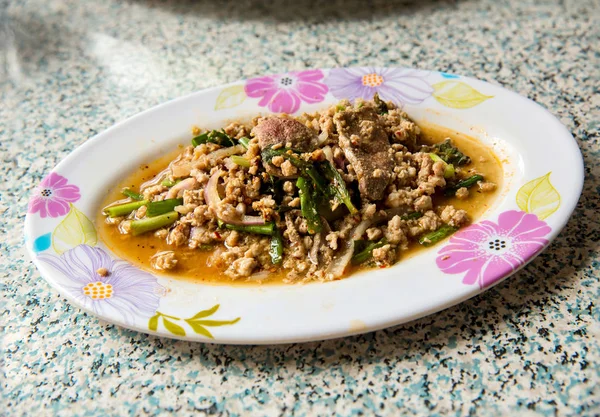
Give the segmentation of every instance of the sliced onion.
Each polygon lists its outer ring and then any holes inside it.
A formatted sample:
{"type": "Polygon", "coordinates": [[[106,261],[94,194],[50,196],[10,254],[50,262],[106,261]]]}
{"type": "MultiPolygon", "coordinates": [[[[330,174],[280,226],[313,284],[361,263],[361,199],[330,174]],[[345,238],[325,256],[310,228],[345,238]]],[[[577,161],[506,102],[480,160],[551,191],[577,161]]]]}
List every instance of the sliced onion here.
{"type": "Polygon", "coordinates": [[[246,152],[246,149],[242,144],[234,146],[220,149],[206,155],[205,158],[211,161],[211,162],[215,162],[221,159],[232,155],[244,153],[246,152]]]}
{"type": "Polygon", "coordinates": [[[339,256],[335,257],[328,267],[326,272],[330,274],[335,278],[340,278],[344,273],[347,267],[350,262],[354,252],[354,240],[349,238],[346,242],[346,247],[342,253],[339,256]]]}
{"type": "Polygon", "coordinates": [[[180,154],[177,158],[170,163],[168,168],[170,169],[171,175],[175,178],[180,178],[189,176],[191,169],[190,161],[182,161],[183,157],[183,154],[180,154]]]}
{"type": "Polygon", "coordinates": [[[247,276],[247,281],[260,281],[268,279],[271,273],[268,271],[264,270],[253,274],[248,277],[247,276]]]}
{"type": "Polygon", "coordinates": [[[223,172],[219,170],[217,171],[211,176],[204,189],[204,194],[205,200],[209,207],[213,209],[216,213],[217,208],[221,201],[221,199],[218,193],[218,181],[223,172]]]}
{"type": "Polygon", "coordinates": [[[318,136],[318,146],[320,146],[326,142],[328,138],[328,132],[326,131],[322,131],[318,136]]]}
{"type": "Polygon", "coordinates": [[[314,235],[313,242],[311,249],[308,254],[308,258],[313,264],[318,266],[319,262],[318,256],[319,254],[319,248],[321,244],[322,237],[322,233],[319,233],[314,235]]]}
{"type": "Polygon", "coordinates": [[[204,162],[209,162],[212,166],[219,160],[232,155],[241,154],[246,152],[246,148],[242,145],[237,145],[229,147],[222,148],[201,157],[197,160],[192,163],[192,166],[197,167],[204,162]]]}
{"type": "MultiPolygon", "coordinates": [[[[150,258],[150,262],[152,267],[157,270],[161,270],[159,271],[165,270],[158,262],[160,257],[166,255],[175,253],[172,251],[160,251],[162,252],[158,252],[150,258]]],[[[176,265],[177,261],[175,258],[174,262],[176,265]]]]}
{"type": "Polygon", "coordinates": [[[204,230],[205,229],[198,226],[195,226],[190,229],[190,240],[196,240],[196,239],[199,235],[203,233],[204,230]]]}
{"type": "Polygon", "coordinates": [[[353,230],[351,238],[353,240],[360,240],[362,236],[368,228],[372,222],[372,220],[363,220],[362,222],[358,224],[356,228],[353,230]]]}
{"type": "Polygon", "coordinates": [[[345,159],[343,154],[342,154],[336,158],[334,158],[335,165],[340,169],[345,169],[345,159]]]}
{"type": "Polygon", "coordinates": [[[191,166],[189,162],[183,163],[185,164],[170,165],[171,171],[173,178],[180,178],[185,177],[190,175],[192,167],[191,166]]]}
{"type": "Polygon", "coordinates": [[[146,188],[160,184],[170,171],[170,170],[169,166],[162,171],[156,175],[153,179],[147,181],[140,185],[140,189],[142,193],[146,188]]]}
{"type": "Polygon", "coordinates": [[[346,240],[344,251],[332,261],[327,270],[328,273],[332,274],[334,278],[338,278],[343,275],[354,253],[354,241],[360,239],[365,232],[373,223],[386,218],[385,216],[375,215],[370,219],[364,220],[356,226],[350,234],[350,238],[346,240]]]}
{"type": "MultiPolygon", "coordinates": [[[[222,201],[218,193],[218,184],[219,178],[225,173],[219,170],[211,176],[204,190],[205,201],[210,208],[216,213],[218,208],[222,201]]],[[[240,217],[224,217],[226,216],[219,217],[220,220],[226,223],[238,225],[261,225],[265,224],[265,220],[259,216],[254,216],[244,215],[240,217]]]]}
{"type": "Polygon", "coordinates": [[[263,225],[267,222],[260,216],[255,216],[245,215],[240,218],[231,218],[227,217],[219,218],[224,222],[229,224],[240,225],[263,225]]]}
{"type": "Polygon", "coordinates": [[[322,148],[322,150],[327,160],[335,167],[335,164],[333,158],[333,154],[332,150],[330,146],[326,146],[322,148]]]}
{"type": "Polygon", "coordinates": [[[166,196],[167,199],[177,198],[180,192],[186,190],[191,190],[195,188],[197,184],[197,179],[190,177],[176,184],[170,188],[166,196]]]}

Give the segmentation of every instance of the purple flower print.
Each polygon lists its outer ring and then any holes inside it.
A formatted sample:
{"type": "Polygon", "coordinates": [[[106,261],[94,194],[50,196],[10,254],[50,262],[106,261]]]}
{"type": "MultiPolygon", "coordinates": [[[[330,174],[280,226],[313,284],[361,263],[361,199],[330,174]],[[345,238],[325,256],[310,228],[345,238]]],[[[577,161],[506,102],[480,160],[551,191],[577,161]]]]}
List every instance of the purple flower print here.
{"type": "Polygon", "coordinates": [[[398,105],[407,104],[418,104],[430,97],[434,90],[425,79],[427,72],[411,69],[389,68],[340,68],[331,70],[325,81],[331,92],[337,99],[348,99],[352,101],[358,98],[371,100],[376,92],[384,101],[391,101],[398,105]]]}
{"type": "Polygon", "coordinates": [[[28,213],[34,213],[39,212],[41,217],[44,218],[49,215],[51,217],[57,217],[62,216],[69,212],[69,203],[76,202],[80,197],[80,192],[78,187],[68,183],[66,178],[56,173],[52,172],[42,180],[39,186],[35,189],[32,197],[29,202],[28,209],[28,213]]]}
{"type": "Polygon", "coordinates": [[[245,87],[245,91],[248,97],[256,98],[260,98],[258,105],[262,107],[268,107],[270,111],[277,113],[294,113],[299,109],[301,102],[312,103],[318,103],[323,101],[328,91],[328,87],[319,81],[323,79],[323,74],[321,70],[306,70],[308,71],[295,72],[254,78],[247,80],[245,87]]]}
{"type": "Polygon", "coordinates": [[[41,254],[36,258],[61,272],[66,277],[64,288],[72,295],[86,308],[92,310],[100,316],[120,316],[128,323],[133,323],[136,316],[150,317],[155,314],[159,304],[159,299],[165,293],[165,289],[157,283],[156,277],[135,267],[124,261],[111,259],[107,253],[100,248],[86,245],[80,245],[63,253],[60,257],[46,254],[41,254]],[[106,269],[106,274],[97,272],[102,268],[106,269]]]}
{"type": "Polygon", "coordinates": [[[470,226],[451,237],[449,244],[441,249],[436,260],[438,267],[444,272],[450,274],[466,273],[463,278],[463,283],[469,285],[477,283],[480,288],[487,287],[523,265],[526,261],[543,248],[549,242],[544,237],[552,230],[545,222],[538,219],[536,215],[513,210],[504,212],[499,216],[497,224],[487,220],[470,226]]]}

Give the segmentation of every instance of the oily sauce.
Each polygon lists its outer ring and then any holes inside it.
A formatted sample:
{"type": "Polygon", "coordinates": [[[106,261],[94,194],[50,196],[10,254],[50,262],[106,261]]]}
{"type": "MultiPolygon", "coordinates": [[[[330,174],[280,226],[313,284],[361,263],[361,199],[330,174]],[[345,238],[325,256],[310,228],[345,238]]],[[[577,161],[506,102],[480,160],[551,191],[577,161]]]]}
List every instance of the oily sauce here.
{"type": "MultiPolygon", "coordinates": [[[[137,236],[121,234],[116,226],[108,224],[101,210],[97,211],[96,223],[100,238],[115,255],[155,274],[162,273],[151,268],[150,258],[159,251],[168,251],[175,250],[178,261],[177,267],[163,274],[204,283],[246,285],[257,285],[257,282],[238,280],[234,281],[217,268],[206,264],[211,252],[181,247],[175,248],[167,244],[165,240],[156,238],[152,232],[137,236]]],[[[441,142],[449,137],[458,148],[472,159],[472,164],[461,168],[483,175],[485,179],[498,185],[496,191],[488,193],[481,193],[476,185],[470,189],[470,197],[464,201],[454,197],[434,196],[434,206],[452,204],[458,209],[465,209],[474,223],[490,207],[500,190],[503,176],[503,169],[500,161],[490,148],[473,138],[446,128],[429,124],[419,124],[422,132],[421,141],[430,144],[441,142]]],[[[121,190],[126,187],[138,192],[141,184],[153,178],[165,168],[182,151],[181,147],[149,164],[142,165],[139,169],[109,192],[104,201],[102,207],[122,198],[121,190]]],[[[407,251],[403,251],[401,257],[406,258],[427,249],[414,241],[407,251]]],[[[281,270],[271,274],[267,284],[282,284],[287,271],[281,270]]],[[[349,274],[364,267],[351,268],[349,274]]]]}

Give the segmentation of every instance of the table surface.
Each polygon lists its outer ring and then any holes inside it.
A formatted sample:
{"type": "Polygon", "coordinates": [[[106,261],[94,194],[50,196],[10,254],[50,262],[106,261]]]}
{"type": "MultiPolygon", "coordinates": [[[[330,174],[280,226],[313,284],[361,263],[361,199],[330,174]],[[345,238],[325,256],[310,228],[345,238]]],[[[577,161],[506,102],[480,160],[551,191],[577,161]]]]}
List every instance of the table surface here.
{"type": "Polygon", "coordinates": [[[597,302],[600,291],[599,141],[600,5],[599,1],[374,1],[359,0],[235,1],[97,1],[35,0],[0,2],[0,151],[1,155],[0,246],[2,370],[0,415],[155,415],[166,413],[239,416],[378,415],[505,415],[582,416],[600,413],[600,318],[597,302]],[[117,122],[157,104],[203,88],[262,74],[309,68],[359,65],[420,67],[471,76],[502,85],[540,103],[561,120],[577,139],[586,163],[586,181],[582,197],[567,227],[542,255],[508,281],[460,305],[409,324],[369,334],[330,341],[278,346],[220,346],[161,339],[112,326],[71,306],[43,280],[25,253],[22,228],[29,192],[53,166],[84,141],[117,122]]]}

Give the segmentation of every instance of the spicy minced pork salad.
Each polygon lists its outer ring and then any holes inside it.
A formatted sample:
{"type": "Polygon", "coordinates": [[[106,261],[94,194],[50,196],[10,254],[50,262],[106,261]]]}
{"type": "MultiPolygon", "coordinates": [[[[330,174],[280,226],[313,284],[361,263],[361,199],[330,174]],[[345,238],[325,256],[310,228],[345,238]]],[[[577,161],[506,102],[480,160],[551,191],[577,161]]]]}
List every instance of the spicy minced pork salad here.
{"type": "Polygon", "coordinates": [[[467,212],[444,202],[444,195],[467,200],[472,186],[483,192],[493,191],[497,185],[463,167],[472,161],[448,140],[434,145],[420,144],[420,129],[403,111],[390,102],[386,103],[376,95],[372,101],[343,101],[320,112],[293,117],[285,114],[255,117],[250,124],[233,123],[221,130],[197,131],[192,143],[160,173],[140,186],[139,192],[124,188],[127,198],[105,207],[106,221],[119,229],[120,233],[136,236],[151,233],[171,246],[173,250],[156,252],[150,263],[157,271],[177,268],[179,250],[185,248],[212,252],[207,262],[233,279],[267,280],[270,274],[284,269],[287,282],[327,281],[342,278],[352,265],[386,267],[395,263],[413,242],[426,246],[434,244],[470,222],[467,212]]]}

